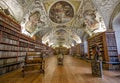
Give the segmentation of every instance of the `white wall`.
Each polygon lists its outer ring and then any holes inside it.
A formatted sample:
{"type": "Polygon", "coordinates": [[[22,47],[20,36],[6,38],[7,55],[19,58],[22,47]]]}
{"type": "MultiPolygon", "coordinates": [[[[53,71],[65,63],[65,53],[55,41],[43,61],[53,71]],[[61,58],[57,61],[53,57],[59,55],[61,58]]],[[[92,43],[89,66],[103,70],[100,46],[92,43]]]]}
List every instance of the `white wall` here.
{"type": "Polygon", "coordinates": [[[120,54],[120,25],[118,26],[119,25],[114,25],[114,28],[116,39],[117,46],[118,50],[118,54],[120,54]]]}
{"type": "Polygon", "coordinates": [[[115,31],[116,41],[118,50],[118,54],[120,54],[120,12],[115,18],[113,21],[113,30],[115,31]]]}

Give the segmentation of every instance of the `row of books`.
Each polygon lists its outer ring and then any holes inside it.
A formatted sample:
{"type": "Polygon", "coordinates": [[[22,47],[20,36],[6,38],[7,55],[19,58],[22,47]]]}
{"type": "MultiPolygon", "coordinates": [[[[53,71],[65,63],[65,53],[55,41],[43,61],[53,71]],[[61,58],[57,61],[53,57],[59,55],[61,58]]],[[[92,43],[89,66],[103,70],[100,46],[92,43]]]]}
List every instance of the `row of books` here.
{"type": "Polygon", "coordinates": [[[119,61],[118,57],[108,57],[110,58],[109,61],[112,62],[119,62],[119,61]]]}
{"type": "Polygon", "coordinates": [[[107,44],[109,46],[116,46],[116,42],[113,40],[115,40],[115,36],[112,34],[106,36],[107,44]]]}
{"type": "Polygon", "coordinates": [[[28,41],[29,44],[35,45],[35,41],[34,44],[32,41],[28,41]]]}
{"type": "Polygon", "coordinates": [[[24,47],[34,48],[35,46],[35,44],[31,42],[21,39],[20,40],[20,46],[26,46],[24,47]]]}
{"type": "Polygon", "coordinates": [[[108,41],[107,44],[109,46],[116,46],[116,43],[112,41],[108,41]]]}
{"type": "Polygon", "coordinates": [[[6,29],[8,29],[12,30],[16,32],[20,32],[20,28],[18,31],[18,29],[11,26],[7,24],[4,24],[5,26],[4,30],[6,31],[6,29]]]}
{"type": "Polygon", "coordinates": [[[20,38],[19,41],[21,42],[28,43],[28,41],[20,38]]]}
{"type": "Polygon", "coordinates": [[[23,47],[19,47],[19,51],[27,52],[28,51],[34,51],[39,50],[40,52],[41,48],[36,48],[38,49],[34,48],[23,47]]]}
{"type": "Polygon", "coordinates": [[[29,48],[40,48],[45,49],[45,46],[39,45],[41,44],[36,44],[22,39],[18,40],[19,38],[6,33],[3,33],[3,37],[1,39],[2,42],[10,44],[17,45],[19,44],[19,46],[24,46],[25,47],[29,46],[29,48]],[[22,42],[21,43],[21,41],[22,41],[22,42]]]}
{"type": "Polygon", "coordinates": [[[0,58],[5,57],[11,57],[18,56],[18,52],[11,52],[7,51],[9,52],[1,51],[0,52],[0,58]]]}
{"type": "Polygon", "coordinates": [[[8,29],[10,28],[4,28],[3,31],[7,33],[18,37],[19,35],[20,34],[16,31],[11,29],[13,29],[14,28],[8,29]]]}
{"type": "Polygon", "coordinates": [[[13,65],[5,67],[1,67],[0,70],[0,75],[1,75],[8,72],[12,71],[19,68],[20,66],[21,68],[21,64],[16,64],[14,65],[13,65]]]}
{"type": "Polygon", "coordinates": [[[17,59],[15,58],[4,59],[0,59],[0,67],[9,65],[14,64],[17,62],[24,62],[25,61],[25,57],[18,57],[17,59]]]}
{"type": "MultiPolygon", "coordinates": [[[[35,49],[33,48],[29,48],[28,50],[28,47],[21,47],[9,45],[4,44],[0,44],[0,50],[5,51],[3,50],[8,51],[35,51],[35,49]]],[[[39,50],[40,50],[40,49],[39,48],[39,50]]]]}
{"type": "Polygon", "coordinates": [[[42,49],[35,49],[36,52],[38,52],[42,49]]]}
{"type": "Polygon", "coordinates": [[[25,61],[25,57],[18,57],[17,60],[19,62],[24,62],[25,61]]]}
{"type": "Polygon", "coordinates": [[[19,51],[22,51],[27,52],[28,51],[28,47],[19,47],[19,51]]]}
{"type": "Polygon", "coordinates": [[[19,41],[13,40],[3,37],[1,40],[1,42],[2,42],[15,45],[19,45],[19,41]]]}
{"type": "Polygon", "coordinates": [[[2,32],[2,38],[12,39],[13,40],[17,40],[18,42],[19,38],[17,37],[12,35],[5,32],[2,32]]]}
{"type": "Polygon", "coordinates": [[[19,42],[19,46],[21,46],[31,48],[35,48],[35,45],[29,44],[30,43],[19,42]]]}
{"type": "MultiPolygon", "coordinates": [[[[1,43],[2,42],[15,45],[24,46],[19,48],[21,49],[20,50],[22,49],[20,48],[24,49],[22,48],[24,47],[28,47],[29,44],[30,51],[34,51],[35,50],[31,48],[39,48],[37,49],[41,48],[39,49],[45,49],[45,46],[40,45],[36,46],[38,45],[35,46],[31,44],[26,43],[17,41],[15,40],[8,39],[4,37],[1,39],[1,43]]],[[[6,50],[9,46],[9,50],[12,50],[15,48],[16,50],[17,47],[16,46],[12,46],[3,44],[0,45],[2,46],[0,46],[2,50],[6,50]],[[12,49],[10,49],[10,48],[11,48],[12,49]]],[[[23,48],[25,49],[27,48],[23,48]]]]}
{"type": "Polygon", "coordinates": [[[38,45],[39,46],[36,45],[35,44],[35,48],[42,48],[38,45]]]}
{"type": "Polygon", "coordinates": [[[16,62],[17,59],[15,58],[10,58],[8,59],[3,60],[5,61],[6,60],[5,64],[13,63],[16,62]]]}
{"type": "Polygon", "coordinates": [[[117,47],[108,47],[108,50],[117,50],[117,47]]]}
{"type": "Polygon", "coordinates": [[[37,45],[36,46],[34,45],[22,42],[20,42],[19,45],[21,47],[28,47],[30,49],[46,49],[46,47],[45,46],[37,45]]]}
{"type": "Polygon", "coordinates": [[[35,48],[35,45],[29,43],[29,45],[28,43],[29,48],[35,48]]]}
{"type": "Polygon", "coordinates": [[[115,51],[109,51],[108,54],[110,56],[118,56],[117,52],[115,51]]]}
{"type": "Polygon", "coordinates": [[[29,51],[35,51],[35,49],[29,48],[29,51]]]}
{"type": "Polygon", "coordinates": [[[10,58],[8,59],[0,59],[0,65],[10,64],[16,62],[17,59],[15,58],[10,58]]]}
{"type": "Polygon", "coordinates": [[[3,65],[4,63],[4,59],[0,59],[0,65],[3,65]]]}
{"type": "Polygon", "coordinates": [[[0,51],[0,60],[1,58],[5,58],[10,57],[8,58],[12,57],[10,58],[15,57],[25,56],[26,54],[26,52],[11,52],[7,51],[9,52],[0,51]]]}
{"type": "Polygon", "coordinates": [[[0,20],[6,23],[11,26],[20,31],[21,30],[20,27],[21,29],[20,25],[19,25],[16,23],[10,20],[12,18],[5,17],[5,14],[3,17],[3,14],[2,16],[0,12],[0,20]]]}
{"type": "Polygon", "coordinates": [[[19,42],[19,46],[28,47],[28,43],[24,42],[19,42]]]}
{"type": "Polygon", "coordinates": [[[18,51],[18,46],[7,45],[5,44],[0,44],[0,50],[4,50],[11,51],[18,51]]]}
{"type": "Polygon", "coordinates": [[[26,52],[18,52],[18,56],[26,56],[26,52]]]}

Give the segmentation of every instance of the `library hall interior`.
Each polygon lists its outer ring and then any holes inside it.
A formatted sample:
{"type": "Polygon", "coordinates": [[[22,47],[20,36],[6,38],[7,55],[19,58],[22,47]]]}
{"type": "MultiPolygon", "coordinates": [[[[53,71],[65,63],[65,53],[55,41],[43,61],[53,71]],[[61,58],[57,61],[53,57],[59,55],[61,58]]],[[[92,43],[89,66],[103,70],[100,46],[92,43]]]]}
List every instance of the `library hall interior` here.
{"type": "Polygon", "coordinates": [[[0,0],[0,83],[120,83],[120,0],[0,0]]]}

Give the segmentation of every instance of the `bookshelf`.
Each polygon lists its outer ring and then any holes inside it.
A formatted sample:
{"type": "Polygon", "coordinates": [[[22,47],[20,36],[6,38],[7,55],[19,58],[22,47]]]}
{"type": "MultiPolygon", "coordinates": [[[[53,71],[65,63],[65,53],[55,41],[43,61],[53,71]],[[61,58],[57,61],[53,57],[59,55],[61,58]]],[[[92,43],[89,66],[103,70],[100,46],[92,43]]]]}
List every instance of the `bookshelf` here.
{"type": "Polygon", "coordinates": [[[0,12],[0,75],[14,70],[19,68],[23,66],[24,65],[26,53],[31,52],[41,52],[41,51],[46,49],[48,47],[43,44],[25,35],[21,33],[21,26],[15,21],[8,16],[3,13],[0,12]]]}
{"type": "Polygon", "coordinates": [[[105,64],[102,66],[106,69],[119,69],[119,64],[118,65],[117,63],[119,63],[118,55],[117,49],[116,38],[115,40],[115,35],[114,31],[105,31],[107,32],[103,32],[93,36],[89,38],[88,39],[88,51],[89,59],[91,59],[92,53],[92,47],[95,43],[96,44],[98,45],[100,49],[100,53],[102,57],[103,61],[105,64]],[[116,65],[115,64],[116,62],[116,65]]]}
{"type": "Polygon", "coordinates": [[[21,66],[22,60],[20,60],[21,57],[18,56],[19,46],[19,36],[21,29],[20,25],[14,21],[9,17],[5,15],[6,14],[0,12],[0,75],[14,70],[19,68],[21,66]],[[19,62],[18,60],[19,59],[19,62]]]}
{"type": "Polygon", "coordinates": [[[75,45],[76,51],[76,56],[79,57],[80,57],[80,44],[76,44],[78,45],[75,45]]]}
{"type": "Polygon", "coordinates": [[[85,58],[84,49],[84,43],[80,43],[80,57],[85,58]]]}
{"type": "Polygon", "coordinates": [[[75,56],[76,56],[77,50],[76,49],[76,45],[74,46],[72,46],[69,50],[70,55],[75,56]]]}

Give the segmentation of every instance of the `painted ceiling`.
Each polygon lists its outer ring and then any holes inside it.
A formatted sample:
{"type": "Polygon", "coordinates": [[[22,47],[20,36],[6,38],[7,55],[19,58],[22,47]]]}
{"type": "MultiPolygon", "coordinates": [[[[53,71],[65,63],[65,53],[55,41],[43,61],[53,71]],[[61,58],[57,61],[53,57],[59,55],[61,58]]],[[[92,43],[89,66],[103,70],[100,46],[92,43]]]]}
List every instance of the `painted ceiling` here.
{"type": "Polygon", "coordinates": [[[42,42],[46,44],[47,42],[49,46],[56,47],[61,46],[68,47],[68,48],[84,41],[84,38],[92,35],[98,32],[105,31],[108,26],[108,23],[110,19],[110,16],[116,4],[116,3],[120,2],[119,0],[0,0],[0,9],[4,10],[8,10],[11,16],[13,16],[21,25],[22,29],[22,33],[32,37],[32,36],[36,36],[39,38],[37,39],[42,39],[42,42]]]}

